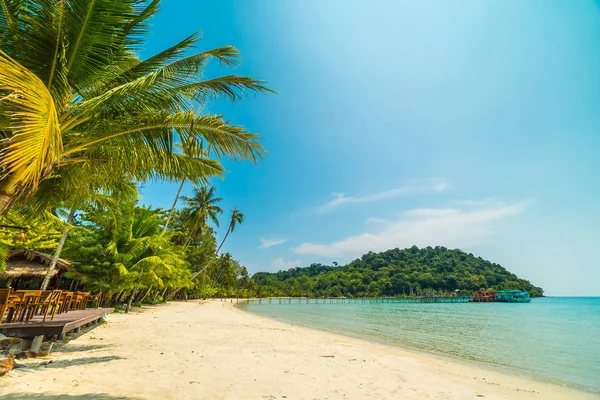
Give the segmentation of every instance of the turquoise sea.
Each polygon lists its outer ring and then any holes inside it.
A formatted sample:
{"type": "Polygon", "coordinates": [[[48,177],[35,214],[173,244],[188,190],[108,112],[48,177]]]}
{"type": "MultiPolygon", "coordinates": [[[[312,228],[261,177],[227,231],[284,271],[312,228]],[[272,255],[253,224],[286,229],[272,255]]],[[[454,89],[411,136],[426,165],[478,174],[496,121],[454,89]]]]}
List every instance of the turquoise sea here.
{"type": "Polygon", "coordinates": [[[558,384],[570,386],[593,393],[600,393],[600,297],[555,297],[534,299],[529,304],[484,303],[430,304],[374,303],[316,304],[281,304],[269,302],[241,304],[241,308],[256,314],[281,320],[285,322],[349,335],[383,343],[433,352],[500,368],[507,372],[558,384]]]}

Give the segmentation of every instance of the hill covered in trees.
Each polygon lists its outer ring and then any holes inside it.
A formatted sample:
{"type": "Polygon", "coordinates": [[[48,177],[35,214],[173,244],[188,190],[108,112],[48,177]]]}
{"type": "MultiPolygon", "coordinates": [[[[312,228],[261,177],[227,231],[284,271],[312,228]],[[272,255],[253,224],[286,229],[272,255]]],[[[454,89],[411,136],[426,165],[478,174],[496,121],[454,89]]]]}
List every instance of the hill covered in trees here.
{"type": "Polygon", "coordinates": [[[393,296],[415,294],[425,294],[453,292],[457,289],[468,295],[481,289],[516,289],[528,291],[532,296],[543,296],[543,289],[532,285],[529,281],[518,277],[501,266],[457,249],[453,250],[438,246],[420,249],[414,246],[407,249],[394,249],[379,253],[370,252],[344,266],[327,266],[319,264],[313,264],[308,267],[295,268],[275,273],[258,272],[253,276],[263,296],[327,296],[334,297],[393,296]]]}

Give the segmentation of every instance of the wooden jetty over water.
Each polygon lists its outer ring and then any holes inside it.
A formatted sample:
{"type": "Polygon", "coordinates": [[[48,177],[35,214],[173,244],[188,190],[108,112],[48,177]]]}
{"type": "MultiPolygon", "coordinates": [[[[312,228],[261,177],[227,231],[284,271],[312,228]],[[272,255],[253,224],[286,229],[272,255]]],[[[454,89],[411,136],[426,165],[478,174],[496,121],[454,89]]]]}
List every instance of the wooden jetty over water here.
{"type": "Polygon", "coordinates": [[[245,299],[244,303],[248,304],[251,302],[261,304],[340,304],[363,303],[467,303],[471,301],[471,296],[420,296],[418,297],[388,297],[366,298],[319,298],[297,297],[277,297],[250,299],[245,299]]]}

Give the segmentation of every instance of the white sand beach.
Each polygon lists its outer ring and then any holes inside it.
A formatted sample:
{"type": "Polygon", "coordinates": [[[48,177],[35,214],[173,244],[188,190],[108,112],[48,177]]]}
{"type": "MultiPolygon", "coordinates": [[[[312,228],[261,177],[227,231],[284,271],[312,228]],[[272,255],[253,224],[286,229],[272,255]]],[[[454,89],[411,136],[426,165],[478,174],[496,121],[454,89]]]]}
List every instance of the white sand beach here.
{"type": "Polygon", "coordinates": [[[0,380],[0,398],[5,399],[259,399],[480,399],[508,400],[529,399],[598,399],[590,395],[427,355],[270,320],[241,311],[229,303],[214,301],[203,303],[191,301],[145,308],[142,313],[110,315],[108,323],[87,333],[56,350],[48,358],[34,360],[32,367],[16,369],[0,380]]]}

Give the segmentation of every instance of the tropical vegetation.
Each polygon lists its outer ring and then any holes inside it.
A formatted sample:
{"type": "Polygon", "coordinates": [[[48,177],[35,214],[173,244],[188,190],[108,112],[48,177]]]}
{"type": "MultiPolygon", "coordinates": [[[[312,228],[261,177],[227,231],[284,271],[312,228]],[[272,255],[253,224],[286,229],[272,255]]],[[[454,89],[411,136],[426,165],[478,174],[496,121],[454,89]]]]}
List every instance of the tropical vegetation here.
{"type": "Polygon", "coordinates": [[[249,93],[269,91],[260,80],[232,74],[203,80],[203,73],[208,62],[213,59],[228,67],[239,65],[239,54],[235,48],[228,46],[199,52],[194,49],[200,35],[193,34],[179,43],[142,61],[137,55],[145,43],[150,18],[157,12],[159,1],[124,0],[117,2],[110,0],[3,0],[0,4],[0,168],[0,212],[5,212],[17,199],[28,200],[42,190],[44,203],[67,192],[73,197],[91,190],[108,189],[124,180],[146,181],[153,178],[197,181],[224,172],[219,163],[207,157],[204,149],[209,146],[216,157],[226,156],[256,161],[265,153],[255,135],[226,121],[221,115],[213,115],[200,111],[212,100],[223,97],[235,101],[249,93]],[[173,151],[177,140],[186,152],[173,151]]]}
{"type": "Polygon", "coordinates": [[[344,266],[330,266],[315,264],[302,268],[295,268],[275,273],[257,272],[253,277],[264,296],[362,297],[437,294],[453,295],[459,293],[469,295],[479,290],[517,289],[527,291],[533,296],[543,296],[543,290],[524,279],[518,277],[501,266],[460,250],[451,250],[441,246],[421,248],[414,246],[407,249],[394,249],[378,253],[370,252],[344,266]]]}
{"type": "MultiPolygon", "coordinates": [[[[216,291],[214,279],[232,284],[234,278],[246,279],[247,273],[229,254],[218,254],[214,232],[208,222],[218,225],[218,212],[202,203],[201,194],[214,191],[208,181],[225,175],[220,161],[224,158],[257,162],[266,154],[257,135],[228,121],[225,117],[203,111],[214,100],[239,101],[249,94],[272,92],[261,80],[230,73],[206,77],[206,67],[213,59],[222,67],[230,69],[240,65],[240,53],[232,46],[198,51],[200,35],[196,33],[143,60],[138,55],[145,48],[150,19],[158,12],[160,0],[1,0],[0,5],[0,238],[0,255],[5,256],[8,249],[25,247],[72,258],[86,288],[101,290],[114,300],[139,300],[152,295],[157,298],[199,289],[194,279],[201,275],[205,294],[216,291]],[[170,212],[138,205],[137,185],[154,180],[178,182],[180,187],[170,212]],[[177,210],[180,193],[186,181],[196,185],[197,204],[186,198],[186,208],[177,210]]],[[[235,211],[225,237],[243,220],[243,214],[235,211]]],[[[52,263],[42,285],[47,286],[55,263],[52,263]]]]}

